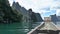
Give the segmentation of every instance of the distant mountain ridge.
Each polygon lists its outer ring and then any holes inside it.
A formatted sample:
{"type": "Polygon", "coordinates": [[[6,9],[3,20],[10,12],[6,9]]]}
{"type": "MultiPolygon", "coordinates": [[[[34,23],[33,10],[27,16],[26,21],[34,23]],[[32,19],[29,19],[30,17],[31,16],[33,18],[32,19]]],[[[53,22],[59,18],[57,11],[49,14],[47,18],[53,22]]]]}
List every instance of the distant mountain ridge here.
{"type": "Polygon", "coordinates": [[[23,14],[27,14],[27,10],[23,7],[20,6],[18,2],[13,2],[12,7],[19,11],[23,14]]]}
{"type": "Polygon", "coordinates": [[[23,7],[20,6],[18,2],[13,2],[12,7],[18,11],[21,12],[21,13],[24,17],[23,21],[24,20],[36,22],[40,22],[44,20],[42,19],[40,14],[38,13],[34,13],[32,10],[32,9],[27,10],[23,7]]]}

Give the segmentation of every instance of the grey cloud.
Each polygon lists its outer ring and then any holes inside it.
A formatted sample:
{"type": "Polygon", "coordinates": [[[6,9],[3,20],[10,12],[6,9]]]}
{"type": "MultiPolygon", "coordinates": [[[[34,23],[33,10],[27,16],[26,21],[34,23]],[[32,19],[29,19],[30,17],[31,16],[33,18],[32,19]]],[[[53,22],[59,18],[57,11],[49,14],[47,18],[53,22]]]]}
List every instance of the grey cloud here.
{"type": "Polygon", "coordinates": [[[50,9],[50,7],[48,7],[44,8],[40,9],[40,10],[44,10],[49,11],[50,9]]]}
{"type": "Polygon", "coordinates": [[[60,1],[60,0],[53,0],[56,1],[60,1]]]}
{"type": "Polygon", "coordinates": [[[60,9],[60,6],[56,7],[52,7],[55,9],[60,9]]]}

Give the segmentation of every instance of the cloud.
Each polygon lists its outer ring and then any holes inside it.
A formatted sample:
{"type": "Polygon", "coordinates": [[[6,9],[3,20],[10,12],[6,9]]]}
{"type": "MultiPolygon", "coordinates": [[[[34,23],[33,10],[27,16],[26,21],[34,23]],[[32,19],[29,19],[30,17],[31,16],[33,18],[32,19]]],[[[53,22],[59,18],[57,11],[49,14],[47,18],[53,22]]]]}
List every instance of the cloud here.
{"type": "MultiPolygon", "coordinates": [[[[47,16],[44,14],[48,14],[50,11],[50,14],[55,14],[55,13],[58,14],[59,13],[60,5],[60,0],[15,0],[15,2],[19,2],[20,5],[24,7],[28,10],[30,8],[32,8],[34,12],[36,12],[37,14],[37,12],[41,14],[42,15],[43,15],[47,16]],[[55,11],[56,12],[54,12],[54,11],[55,11]]],[[[9,0],[10,2],[11,5],[13,1],[13,0],[9,0]]],[[[45,16],[41,16],[43,17],[45,16]]]]}
{"type": "Polygon", "coordinates": [[[45,7],[43,8],[39,9],[42,10],[50,11],[50,7],[45,7]]]}
{"type": "Polygon", "coordinates": [[[59,1],[55,1],[57,2],[53,2],[51,5],[51,8],[55,9],[56,8],[60,7],[60,2],[59,1]]]}
{"type": "Polygon", "coordinates": [[[13,0],[9,0],[10,6],[12,6],[13,0]]]}
{"type": "Polygon", "coordinates": [[[57,9],[56,14],[58,16],[60,16],[60,9],[57,9]]]}
{"type": "Polygon", "coordinates": [[[53,0],[55,1],[59,1],[60,3],[60,0],[53,0]]]}

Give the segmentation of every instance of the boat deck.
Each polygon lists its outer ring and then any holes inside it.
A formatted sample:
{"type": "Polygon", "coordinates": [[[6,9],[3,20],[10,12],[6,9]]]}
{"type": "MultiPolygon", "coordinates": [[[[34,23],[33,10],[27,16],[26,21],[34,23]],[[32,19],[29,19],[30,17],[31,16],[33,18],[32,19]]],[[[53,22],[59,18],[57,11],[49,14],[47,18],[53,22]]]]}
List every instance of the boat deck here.
{"type": "Polygon", "coordinates": [[[41,24],[32,30],[28,33],[26,34],[59,34],[60,30],[53,22],[42,22],[41,24]]]}

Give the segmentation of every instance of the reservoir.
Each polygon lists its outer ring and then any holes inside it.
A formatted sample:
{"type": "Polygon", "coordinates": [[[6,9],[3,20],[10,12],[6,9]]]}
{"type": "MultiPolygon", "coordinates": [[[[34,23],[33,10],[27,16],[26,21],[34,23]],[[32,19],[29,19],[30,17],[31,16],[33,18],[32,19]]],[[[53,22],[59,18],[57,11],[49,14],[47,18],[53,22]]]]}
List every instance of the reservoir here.
{"type": "Polygon", "coordinates": [[[0,34],[27,34],[27,32],[29,32],[32,28],[36,27],[39,23],[29,24],[31,23],[11,23],[9,24],[0,24],[0,34]]]}

